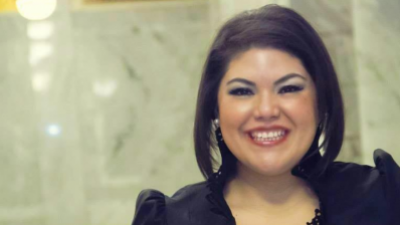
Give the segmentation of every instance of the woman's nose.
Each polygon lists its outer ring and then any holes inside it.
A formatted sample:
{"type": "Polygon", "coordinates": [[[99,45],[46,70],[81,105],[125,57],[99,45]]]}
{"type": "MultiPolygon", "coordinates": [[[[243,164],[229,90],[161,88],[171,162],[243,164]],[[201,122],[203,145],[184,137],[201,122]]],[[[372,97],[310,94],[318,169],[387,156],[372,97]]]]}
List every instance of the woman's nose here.
{"type": "Polygon", "coordinates": [[[270,93],[263,93],[258,96],[254,111],[254,113],[255,119],[260,120],[269,120],[278,118],[280,115],[280,110],[278,102],[276,98],[277,97],[270,93]]]}

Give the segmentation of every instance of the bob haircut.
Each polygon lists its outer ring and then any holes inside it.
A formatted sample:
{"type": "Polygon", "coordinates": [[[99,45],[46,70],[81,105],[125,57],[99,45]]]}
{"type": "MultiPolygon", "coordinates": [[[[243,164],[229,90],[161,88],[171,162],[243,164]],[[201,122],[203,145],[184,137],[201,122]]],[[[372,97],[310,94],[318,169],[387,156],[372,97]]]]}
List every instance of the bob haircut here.
{"type": "Polygon", "coordinates": [[[194,143],[197,162],[203,176],[207,179],[213,174],[217,161],[213,156],[213,150],[216,154],[218,148],[214,134],[215,127],[212,121],[218,117],[218,93],[220,82],[225,74],[231,60],[236,56],[252,48],[270,48],[284,51],[299,58],[310,75],[316,87],[316,91],[319,125],[312,145],[306,155],[318,153],[321,148],[324,154],[315,169],[313,176],[320,176],[331,162],[338,156],[342,145],[344,133],[344,114],[343,103],[337,76],[327,50],[318,34],[304,18],[293,10],[276,5],[267,5],[258,9],[243,12],[225,23],[219,31],[210,49],[204,66],[199,88],[194,127],[194,143]],[[318,145],[321,134],[325,139],[318,145]]]}

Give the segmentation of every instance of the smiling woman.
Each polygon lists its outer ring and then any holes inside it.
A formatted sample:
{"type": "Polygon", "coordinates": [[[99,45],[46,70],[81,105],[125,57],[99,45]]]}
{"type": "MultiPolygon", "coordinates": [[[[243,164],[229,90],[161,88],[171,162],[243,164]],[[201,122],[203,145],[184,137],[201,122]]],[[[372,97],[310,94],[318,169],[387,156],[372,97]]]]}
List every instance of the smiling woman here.
{"type": "Polygon", "coordinates": [[[194,138],[197,161],[206,181],[183,188],[170,198],[156,190],[145,190],[139,196],[133,225],[188,224],[206,225],[283,224],[302,225],[309,224],[394,225],[400,218],[397,211],[400,207],[400,169],[389,154],[381,150],[375,151],[376,168],[349,163],[333,162],[341,148],[344,130],[344,110],[337,76],[326,48],[318,35],[308,22],[293,10],[274,5],[269,5],[258,9],[240,14],[229,21],[221,28],[208,54],[199,88],[194,133],[194,138]],[[219,152],[222,158],[222,165],[218,165],[212,155],[214,150],[219,152]]]}
{"type": "Polygon", "coordinates": [[[296,165],[309,149],[316,132],[318,122],[316,97],[314,83],[299,59],[285,52],[269,48],[252,48],[231,61],[219,87],[218,97],[220,124],[223,137],[230,150],[238,160],[238,170],[243,171],[242,167],[252,168],[248,171],[253,171],[261,175],[276,176],[286,173],[290,176],[290,170],[296,165]]]}

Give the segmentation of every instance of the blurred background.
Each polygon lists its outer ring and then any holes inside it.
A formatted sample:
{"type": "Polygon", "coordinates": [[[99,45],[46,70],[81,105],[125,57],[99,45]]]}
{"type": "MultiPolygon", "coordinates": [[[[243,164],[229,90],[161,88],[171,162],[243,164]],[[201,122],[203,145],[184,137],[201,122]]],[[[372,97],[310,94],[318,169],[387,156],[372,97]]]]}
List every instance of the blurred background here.
{"type": "Polygon", "coordinates": [[[331,54],[338,73],[345,101],[347,124],[343,149],[338,160],[373,165],[372,153],[377,148],[384,148],[400,163],[400,0],[390,0],[184,0],[178,1],[158,0],[0,0],[0,158],[0,225],[101,225],[130,224],[134,214],[136,197],[143,188],[154,188],[170,195],[182,186],[202,180],[194,157],[192,131],[196,97],[201,71],[209,45],[221,24],[236,13],[270,3],[274,3],[293,8],[307,18],[321,34],[331,54]]]}

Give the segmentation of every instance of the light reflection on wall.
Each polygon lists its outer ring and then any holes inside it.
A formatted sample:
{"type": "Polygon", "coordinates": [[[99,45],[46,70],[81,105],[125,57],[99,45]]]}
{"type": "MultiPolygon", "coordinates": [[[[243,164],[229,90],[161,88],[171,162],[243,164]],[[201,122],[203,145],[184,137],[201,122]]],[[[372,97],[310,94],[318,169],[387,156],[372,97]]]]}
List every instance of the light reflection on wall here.
{"type": "MultiPolygon", "coordinates": [[[[55,47],[53,41],[52,43],[52,38],[54,34],[54,22],[50,21],[29,21],[27,25],[27,35],[30,40],[28,60],[31,67],[31,83],[33,91],[37,93],[46,93],[51,86],[52,76],[52,68],[49,63],[49,59],[53,56],[55,47]]],[[[57,137],[61,135],[61,127],[57,124],[50,124],[45,127],[45,131],[48,136],[53,137],[57,137]]]]}
{"type": "Polygon", "coordinates": [[[48,39],[53,35],[54,29],[54,24],[50,21],[37,21],[33,22],[30,22],[27,27],[27,33],[28,37],[32,40],[44,40],[48,39]]]}
{"type": "Polygon", "coordinates": [[[116,89],[118,85],[116,81],[114,80],[107,80],[103,81],[96,81],[93,85],[93,92],[97,95],[103,97],[108,97],[112,96],[116,89]]]}
{"type": "Polygon", "coordinates": [[[35,66],[39,64],[42,60],[52,55],[53,51],[53,47],[50,43],[46,42],[33,42],[35,41],[31,42],[30,47],[29,62],[31,66],[35,66]]]}
{"type": "Polygon", "coordinates": [[[57,124],[51,124],[47,126],[46,130],[48,135],[51,136],[56,137],[60,135],[61,133],[61,127],[57,124]]]}
{"type": "Polygon", "coordinates": [[[32,20],[42,20],[47,18],[51,16],[55,10],[57,5],[57,0],[17,0],[16,3],[18,11],[20,15],[27,19],[32,20]]]}
{"type": "Polygon", "coordinates": [[[51,82],[51,78],[49,74],[45,72],[38,72],[32,75],[32,88],[37,92],[45,92],[47,91],[49,87],[51,82]]]}
{"type": "Polygon", "coordinates": [[[54,26],[53,22],[49,21],[30,21],[27,26],[27,34],[31,41],[30,46],[29,58],[29,62],[32,68],[32,75],[31,79],[32,85],[33,90],[37,92],[45,92],[49,89],[51,82],[51,76],[50,71],[46,71],[46,66],[41,66],[39,70],[39,66],[45,59],[50,58],[54,51],[54,47],[50,40],[54,32],[54,26]]]}

